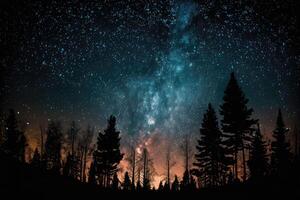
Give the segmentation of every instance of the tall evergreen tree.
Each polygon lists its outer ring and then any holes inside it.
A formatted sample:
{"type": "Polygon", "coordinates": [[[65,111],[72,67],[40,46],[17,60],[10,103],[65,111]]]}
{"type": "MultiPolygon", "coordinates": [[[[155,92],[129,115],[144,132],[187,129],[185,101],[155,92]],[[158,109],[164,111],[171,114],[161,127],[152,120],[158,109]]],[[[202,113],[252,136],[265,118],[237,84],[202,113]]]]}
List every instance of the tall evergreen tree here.
{"type": "Polygon", "coordinates": [[[251,178],[256,180],[260,179],[264,176],[266,175],[268,168],[268,164],[267,145],[265,141],[264,141],[261,133],[259,123],[257,129],[254,134],[254,136],[250,149],[248,164],[250,172],[250,176],[251,178]]]}
{"type": "Polygon", "coordinates": [[[60,172],[61,164],[61,158],[62,138],[62,130],[61,125],[59,121],[50,121],[48,125],[47,136],[47,138],[45,144],[45,155],[46,167],[47,169],[52,171],[58,173],[60,172]]]}
{"type": "Polygon", "coordinates": [[[188,170],[184,170],[186,171],[184,172],[182,180],[180,184],[180,189],[181,191],[185,191],[189,190],[190,182],[190,174],[188,170]]]}
{"type": "Polygon", "coordinates": [[[141,191],[142,189],[141,181],[138,179],[136,186],[136,191],[141,191]]]}
{"type": "Polygon", "coordinates": [[[180,187],[178,179],[178,178],[175,174],[175,176],[174,180],[172,184],[171,191],[175,192],[179,191],[179,187],[180,187]]]}
{"type": "Polygon", "coordinates": [[[82,146],[83,144],[83,158],[82,163],[83,161],[82,168],[82,178],[80,178],[84,181],[82,182],[86,182],[86,168],[87,160],[89,149],[89,147],[92,141],[94,133],[94,129],[89,126],[91,125],[88,125],[87,129],[84,136],[83,137],[82,146]]]}
{"type": "Polygon", "coordinates": [[[25,162],[25,149],[27,145],[26,138],[23,131],[20,130],[18,126],[18,121],[16,117],[15,110],[11,109],[10,108],[8,116],[5,121],[4,133],[4,137],[3,148],[5,153],[6,153],[15,159],[21,161],[21,162],[25,162]]]}
{"type": "Polygon", "coordinates": [[[221,108],[220,113],[223,117],[221,121],[222,125],[222,129],[227,140],[227,146],[231,149],[233,156],[233,167],[235,178],[238,179],[238,154],[241,150],[242,153],[243,173],[243,180],[247,179],[246,178],[246,167],[245,148],[247,144],[251,140],[249,136],[252,131],[252,127],[257,121],[251,118],[252,112],[253,114],[253,109],[249,109],[247,106],[248,100],[239,85],[235,77],[234,73],[232,73],[228,84],[225,90],[223,99],[224,103],[219,107],[221,108]]]}
{"type": "Polygon", "coordinates": [[[111,185],[111,189],[114,190],[118,190],[119,188],[119,180],[117,174],[118,173],[114,173],[111,185]]]}
{"type": "Polygon", "coordinates": [[[285,123],[284,123],[281,110],[279,109],[276,123],[276,127],[274,131],[273,132],[273,136],[274,140],[271,144],[272,151],[271,160],[271,164],[273,169],[273,174],[278,175],[283,175],[287,173],[288,172],[288,168],[290,164],[290,146],[288,142],[286,142],[286,134],[288,133],[289,129],[285,127],[285,123]]]}
{"type": "Polygon", "coordinates": [[[169,192],[171,188],[170,189],[170,185],[167,180],[166,182],[165,180],[165,184],[163,186],[163,191],[168,192],[169,192]]]}
{"type": "Polygon", "coordinates": [[[90,166],[88,177],[88,183],[91,184],[97,184],[96,175],[96,171],[95,166],[93,161],[90,166]]]}
{"type": "Polygon", "coordinates": [[[32,160],[30,162],[31,166],[35,167],[36,168],[42,167],[41,166],[41,156],[37,148],[36,148],[33,155],[32,160]]]}
{"type": "Polygon", "coordinates": [[[163,192],[164,186],[162,181],[161,180],[160,182],[157,190],[161,192],[162,190],[163,192]]]}
{"type": "Polygon", "coordinates": [[[128,172],[125,172],[124,180],[123,185],[123,190],[128,191],[132,189],[132,185],[128,172]]]}
{"type": "Polygon", "coordinates": [[[118,165],[122,159],[123,155],[120,151],[120,132],[116,130],[116,119],[114,116],[110,116],[106,130],[104,130],[104,133],[99,132],[99,134],[97,140],[97,149],[94,153],[94,163],[97,171],[97,175],[102,186],[107,187],[110,185],[111,180],[111,176],[117,172],[118,170],[118,165]]]}
{"type": "Polygon", "coordinates": [[[75,121],[72,121],[70,127],[68,131],[68,137],[70,142],[71,148],[71,155],[74,156],[75,154],[75,145],[77,137],[78,134],[80,129],[77,125],[75,121]]]}
{"type": "Polygon", "coordinates": [[[216,114],[210,103],[206,112],[203,117],[202,126],[200,130],[200,138],[196,147],[197,151],[195,155],[196,162],[194,164],[197,168],[198,172],[196,173],[200,176],[199,178],[203,180],[209,186],[216,186],[222,184],[222,178],[226,172],[226,166],[228,163],[225,156],[225,151],[224,146],[222,142],[222,134],[219,128],[217,119],[216,114]]]}
{"type": "Polygon", "coordinates": [[[66,176],[71,176],[71,171],[72,161],[72,157],[70,153],[68,153],[66,160],[65,164],[64,162],[63,171],[63,175],[66,176]]]}
{"type": "Polygon", "coordinates": [[[150,166],[151,159],[150,161],[148,150],[145,148],[144,148],[142,156],[143,170],[143,181],[142,183],[144,192],[145,191],[149,191],[151,188],[150,179],[151,173],[150,175],[151,171],[150,166]]]}

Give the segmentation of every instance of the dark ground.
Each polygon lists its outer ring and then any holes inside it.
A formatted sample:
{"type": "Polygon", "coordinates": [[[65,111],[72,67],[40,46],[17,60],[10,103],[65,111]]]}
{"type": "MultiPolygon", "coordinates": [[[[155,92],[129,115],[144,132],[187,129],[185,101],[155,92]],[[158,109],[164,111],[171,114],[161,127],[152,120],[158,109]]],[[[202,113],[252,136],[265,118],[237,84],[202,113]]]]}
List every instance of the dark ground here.
{"type": "Polygon", "coordinates": [[[100,190],[97,186],[87,184],[62,176],[53,174],[36,169],[27,164],[20,164],[10,159],[5,156],[1,155],[0,170],[0,199],[14,199],[18,197],[18,199],[52,199],[56,200],[64,198],[69,199],[93,199],[134,198],[153,198],[162,197],[168,199],[176,198],[181,199],[258,199],[272,199],[276,198],[285,199],[300,199],[300,184],[299,173],[294,172],[300,170],[299,164],[293,169],[293,175],[280,181],[270,178],[268,178],[260,183],[253,183],[249,181],[247,183],[231,185],[217,188],[203,189],[191,192],[134,192],[100,190]]]}

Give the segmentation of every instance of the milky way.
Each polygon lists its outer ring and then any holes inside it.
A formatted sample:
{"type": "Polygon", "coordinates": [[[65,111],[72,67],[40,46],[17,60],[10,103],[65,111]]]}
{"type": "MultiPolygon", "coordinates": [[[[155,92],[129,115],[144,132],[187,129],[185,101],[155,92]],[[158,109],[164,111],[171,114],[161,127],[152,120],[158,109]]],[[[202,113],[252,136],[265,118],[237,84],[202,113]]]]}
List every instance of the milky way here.
{"type": "Polygon", "coordinates": [[[217,109],[222,101],[223,92],[230,73],[234,71],[255,112],[255,117],[260,118],[264,126],[273,126],[276,110],[281,107],[290,126],[297,118],[299,99],[299,55],[296,50],[297,38],[296,16],[293,3],[249,1],[237,3],[218,1],[184,1],[127,0],[123,1],[98,1],[87,3],[76,1],[59,1],[3,4],[1,13],[1,45],[5,52],[1,57],[3,106],[4,111],[13,106],[28,123],[28,130],[34,130],[42,120],[58,118],[64,121],[77,120],[83,124],[89,123],[103,128],[109,115],[113,114],[117,116],[119,130],[130,134],[160,132],[172,134],[198,133],[202,113],[210,101],[217,109]]]}

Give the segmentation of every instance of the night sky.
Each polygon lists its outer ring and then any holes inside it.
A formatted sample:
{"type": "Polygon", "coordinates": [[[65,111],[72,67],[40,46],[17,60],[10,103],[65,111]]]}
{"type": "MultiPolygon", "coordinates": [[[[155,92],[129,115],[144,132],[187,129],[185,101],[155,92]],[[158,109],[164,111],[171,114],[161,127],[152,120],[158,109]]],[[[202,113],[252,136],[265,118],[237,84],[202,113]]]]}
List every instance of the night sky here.
{"type": "Polygon", "coordinates": [[[272,131],[278,108],[282,108],[284,117],[289,127],[293,127],[296,121],[299,121],[300,104],[299,36],[296,0],[292,1],[280,0],[276,1],[266,0],[225,1],[215,0],[191,1],[159,0],[108,0],[87,2],[69,1],[37,1],[33,2],[1,1],[1,59],[1,94],[2,110],[13,108],[20,113],[22,119],[27,125],[27,135],[34,134],[40,123],[45,123],[49,119],[61,119],[66,125],[72,120],[77,120],[83,127],[88,123],[103,129],[110,114],[116,115],[121,132],[133,135],[158,133],[175,134],[198,133],[202,115],[210,101],[217,110],[222,101],[223,93],[231,72],[235,72],[240,84],[246,95],[250,99],[249,106],[254,108],[254,116],[260,119],[265,132],[272,131]]]}

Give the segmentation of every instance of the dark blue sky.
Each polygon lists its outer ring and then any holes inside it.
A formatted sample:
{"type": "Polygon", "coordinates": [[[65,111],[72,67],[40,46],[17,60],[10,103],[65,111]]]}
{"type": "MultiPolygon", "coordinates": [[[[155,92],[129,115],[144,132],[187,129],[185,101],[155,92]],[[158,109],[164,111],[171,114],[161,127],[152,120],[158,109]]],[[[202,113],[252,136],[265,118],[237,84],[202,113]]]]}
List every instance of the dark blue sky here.
{"type": "Polygon", "coordinates": [[[289,126],[293,126],[294,122],[299,119],[299,67],[298,38],[295,1],[245,1],[239,4],[228,1],[186,1],[124,0],[122,1],[97,1],[86,3],[80,1],[22,2],[1,3],[1,46],[3,54],[1,58],[2,106],[5,111],[11,106],[21,113],[23,119],[29,122],[29,130],[34,130],[40,122],[49,119],[58,118],[64,121],[77,120],[84,124],[88,123],[102,127],[111,113],[117,116],[120,130],[132,134],[143,132],[150,133],[156,130],[172,134],[198,131],[202,114],[210,101],[216,109],[221,104],[224,89],[232,71],[236,73],[241,86],[250,100],[249,105],[254,108],[256,117],[262,120],[262,126],[269,129],[273,127],[277,109],[281,107],[289,126]]]}

